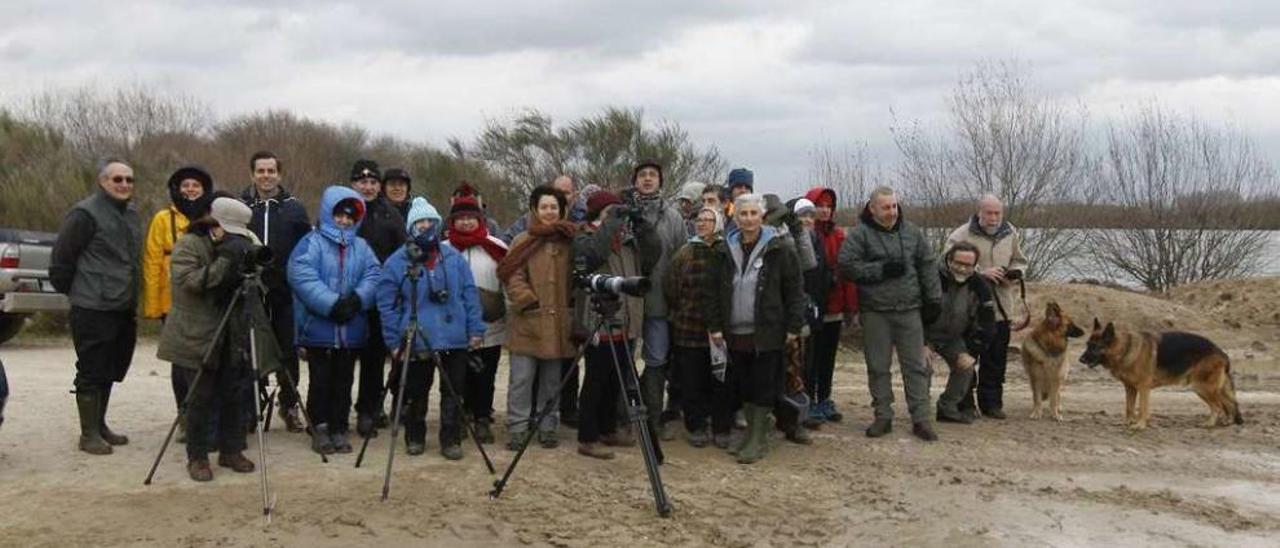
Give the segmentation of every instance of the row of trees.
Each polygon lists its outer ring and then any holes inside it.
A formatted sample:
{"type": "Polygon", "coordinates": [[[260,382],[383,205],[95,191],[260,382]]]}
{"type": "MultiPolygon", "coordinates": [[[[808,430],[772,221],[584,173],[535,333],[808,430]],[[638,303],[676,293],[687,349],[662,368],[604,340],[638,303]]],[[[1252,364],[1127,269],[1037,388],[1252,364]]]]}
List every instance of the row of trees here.
{"type": "Polygon", "coordinates": [[[189,96],[133,87],[105,93],[86,89],[49,92],[0,112],[0,215],[5,225],[40,230],[55,230],[67,208],[92,188],[96,162],[107,156],[121,157],[132,165],[139,180],[137,204],[142,212],[157,211],[169,201],[163,182],[177,166],[194,162],[209,168],[220,188],[237,193],[249,185],[248,159],[256,150],[269,149],[281,156],[287,188],[309,204],[316,204],[324,186],[345,180],[351,164],[358,158],[373,158],[384,167],[404,167],[414,176],[414,191],[441,206],[458,183],[465,180],[482,191],[491,214],[506,222],[521,214],[529,190],[565,172],[580,180],[615,187],[625,184],[638,158],[655,158],[667,165],[667,180],[719,180],[727,167],[716,148],[699,148],[676,123],[647,121],[642,111],[613,108],[559,127],[546,115],[532,110],[507,120],[491,120],[473,142],[449,138],[443,147],[370,133],[366,128],[316,121],[278,110],[217,119],[206,103],[189,96]]]}
{"type": "MultiPolygon", "coordinates": [[[[939,245],[957,221],[972,213],[974,200],[983,193],[994,193],[1006,203],[1007,218],[1017,226],[1037,228],[1023,233],[1032,279],[1085,257],[1092,271],[1105,273],[1109,279],[1128,279],[1155,291],[1198,280],[1235,277],[1255,273],[1266,259],[1263,253],[1275,221],[1274,169],[1247,135],[1236,128],[1212,126],[1194,115],[1178,113],[1154,103],[1143,104],[1099,126],[1091,124],[1085,106],[1052,95],[1036,87],[1026,66],[1011,62],[985,62],[961,76],[947,100],[947,124],[939,130],[916,120],[896,121],[891,131],[901,159],[889,175],[879,179],[901,189],[914,217],[939,245]]],[[[829,146],[817,149],[813,163],[816,175],[839,174],[828,179],[863,197],[876,164],[863,146],[843,155],[832,155],[829,146]]]]}

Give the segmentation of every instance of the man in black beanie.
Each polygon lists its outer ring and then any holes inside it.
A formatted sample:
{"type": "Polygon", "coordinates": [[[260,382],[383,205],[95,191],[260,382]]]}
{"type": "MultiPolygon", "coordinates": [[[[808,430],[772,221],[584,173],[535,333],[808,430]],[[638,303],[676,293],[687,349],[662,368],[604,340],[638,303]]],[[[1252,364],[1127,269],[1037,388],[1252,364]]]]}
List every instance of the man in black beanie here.
{"type": "MultiPolygon", "coordinates": [[[[382,175],[376,162],[362,158],[353,165],[351,173],[351,187],[361,195],[365,202],[366,214],[356,234],[369,244],[381,264],[406,241],[405,219],[382,193],[382,175]]],[[[386,417],[381,408],[382,393],[384,382],[384,366],[389,351],[380,337],[371,337],[359,357],[360,367],[358,395],[355,407],[357,411],[357,431],[361,436],[368,437],[375,435],[377,426],[386,426],[386,417]]],[[[376,308],[368,311],[369,333],[381,333],[380,317],[376,308]]]]}

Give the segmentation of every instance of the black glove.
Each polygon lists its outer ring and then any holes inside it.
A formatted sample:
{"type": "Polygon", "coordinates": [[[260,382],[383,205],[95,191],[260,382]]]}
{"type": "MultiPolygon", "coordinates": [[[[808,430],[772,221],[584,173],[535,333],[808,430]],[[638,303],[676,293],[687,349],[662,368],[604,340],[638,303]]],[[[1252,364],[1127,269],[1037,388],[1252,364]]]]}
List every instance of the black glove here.
{"type": "Polygon", "coordinates": [[[906,266],[904,262],[897,260],[888,260],[882,266],[882,277],[887,280],[903,276],[906,272],[906,266]]]}
{"type": "Polygon", "coordinates": [[[784,223],[787,227],[789,232],[794,238],[798,239],[802,236],[804,227],[802,222],[798,216],[793,212],[789,212],[784,215],[783,220],[784,223]]]}
{"type": "Polygon", "coordinates": [[[355,317],[359,313],[362,308],[362,303],[360,297],[353,293],[348,295],[341,297],[335,302],[329,314],[329,318],[338,323],[345,323],[355,317]]]}
{"type": "Polygon", "coordinates": [[[942,308],[939,303],[931,302],[925,302],[922,306],[920,311],[922,323],[927,326],[932,324],[938,320],[942,312],[942,308]]]}

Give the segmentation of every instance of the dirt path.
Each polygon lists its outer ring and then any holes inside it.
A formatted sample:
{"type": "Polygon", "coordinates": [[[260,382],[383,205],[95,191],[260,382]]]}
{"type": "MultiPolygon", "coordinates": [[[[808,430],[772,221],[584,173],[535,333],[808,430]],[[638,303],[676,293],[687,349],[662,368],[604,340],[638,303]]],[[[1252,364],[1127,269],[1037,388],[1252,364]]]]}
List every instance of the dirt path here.
{"type": "MultiPolygon", "coordinates": [[[[464,446],[465,460],[451,463],[438,456],[433,423],[426,456],[397,456],[391,501],[378,502],[387,436],[375,439],[365,468],[353,470],[354,455],[337,456],[326,466],[309,450],[304,435],[272,431],[269,446],[271,480],[277,499],[274,523],[262,525],[257,475],[236,475],[215,467],[216,481],[199,485],[186,478],[182,445],[171,448],[152,487],[141,483],[173,414],[167,366],[154,359],[154,344],[140,347],[130,376],[113,400],[112,423],[133,440],[111,457],[92,457],[74,450],[77,429],[69,384],[73,355],[66,342],[0,348],[14,392],[0,440],[0,545],[26,546],[111,545],[196,546],[347,546],[371,541],[380,546],[607,545],[814,546],[818,545],[1043,546],[1114,545],[1274,546],[1280,535],[1280,374],[1273,364],[1250,363],[1237,377],[1246,426],[1203,430],[1204,407],[1189,391],[1162,390],[1153,395],[1154,423],[1151,431],[1131,435],[1121,426],[1122,388],[1103,373],[1076,370],[1065,394],[1065,423],[1025,419],[1030,401],[1019,367],[1012,363],[1007,399],[1008,421],[983,421],[971,426],[939,425],[940,443],[924,444],[911,437],[904,417],[887,439],[867,440],[860,431],[871,415],[861,363],[846,355],[837,374],[837,401],[848,417],[844,424],[824,426],[811,449],[789,445],[775,437],[767,460],[745,468],[720,451],[668,443],[664,479],[677,511],[671,520],[655,517],[639,454],[634,449],[607,463],[577,456],[572,430],[564,429],[558,450],[532,449],[501,501],[485,497],[492,480],[472,446],[464,446]]],[[[491,445],[497,465],[504,466],[513,454],[491,445]]],[[[898,389],[900,417],[906,412],[898,389]]]]}

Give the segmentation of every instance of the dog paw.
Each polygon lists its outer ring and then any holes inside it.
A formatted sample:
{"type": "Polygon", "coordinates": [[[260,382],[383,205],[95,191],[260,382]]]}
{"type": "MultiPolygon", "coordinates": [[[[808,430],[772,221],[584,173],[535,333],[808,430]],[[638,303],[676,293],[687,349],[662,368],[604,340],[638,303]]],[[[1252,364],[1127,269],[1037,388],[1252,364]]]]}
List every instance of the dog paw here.
{"type": "Polygon", "coordinates": [[[1033,410],[1029,415],[1029,419],[1037,420],[1041,418],[1041,411],[1037,409],[1038,410],[1033,410]]]}
{"type": "Polygon", "coordinates": [[[1052,416],[1053,420],[1057,422],[1063,422],[1063,417],[1061,413],[1057,412],[1058,413],[1053,413],[1052,416]]]}

